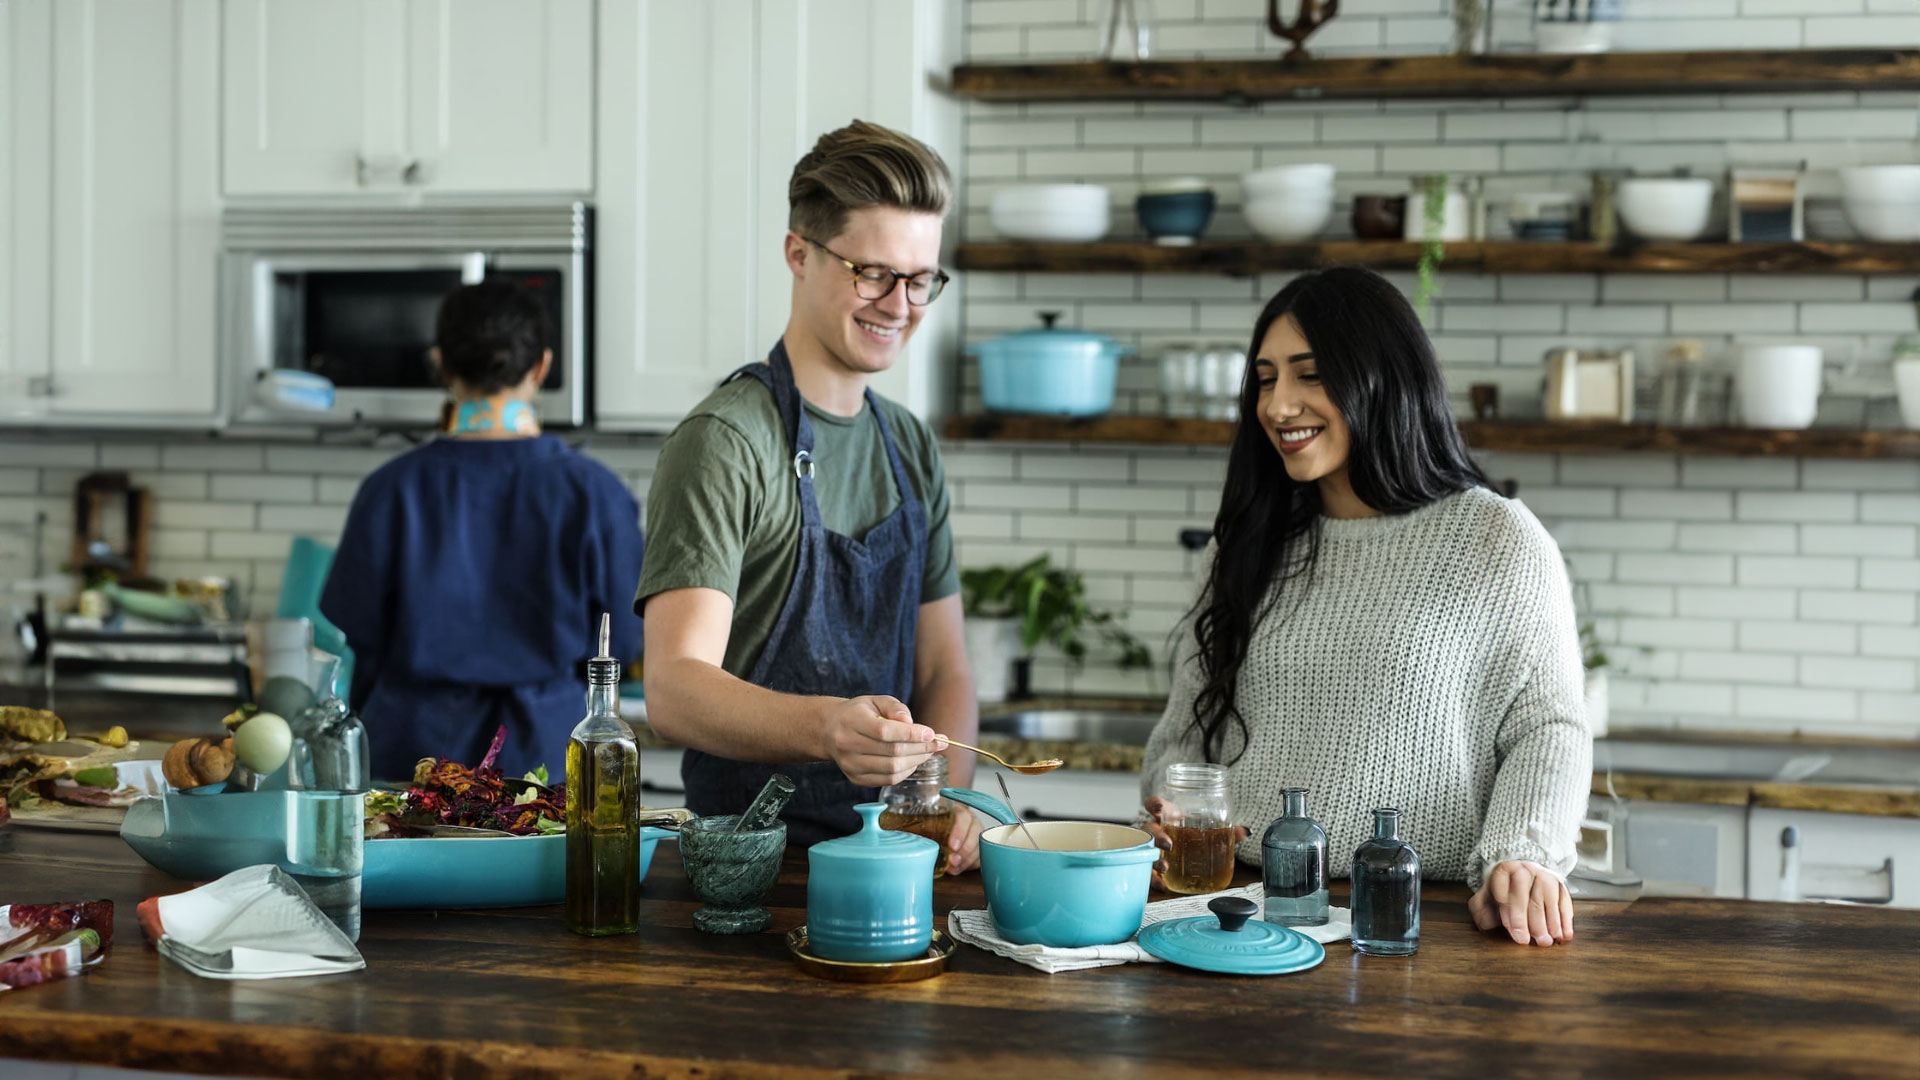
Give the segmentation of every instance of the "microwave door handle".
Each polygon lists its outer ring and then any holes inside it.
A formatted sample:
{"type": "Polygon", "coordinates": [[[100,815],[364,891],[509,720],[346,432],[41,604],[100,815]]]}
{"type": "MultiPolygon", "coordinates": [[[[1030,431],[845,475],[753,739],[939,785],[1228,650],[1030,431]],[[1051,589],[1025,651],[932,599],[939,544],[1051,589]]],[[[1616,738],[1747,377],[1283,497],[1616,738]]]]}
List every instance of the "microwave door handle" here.
{"type": "Polygon", "coordinates": [[[487,267],[487,258],[485,252],[473,252],[461,257],[461,280],[463,285],[478,284],[484,280],[487,267]]]}

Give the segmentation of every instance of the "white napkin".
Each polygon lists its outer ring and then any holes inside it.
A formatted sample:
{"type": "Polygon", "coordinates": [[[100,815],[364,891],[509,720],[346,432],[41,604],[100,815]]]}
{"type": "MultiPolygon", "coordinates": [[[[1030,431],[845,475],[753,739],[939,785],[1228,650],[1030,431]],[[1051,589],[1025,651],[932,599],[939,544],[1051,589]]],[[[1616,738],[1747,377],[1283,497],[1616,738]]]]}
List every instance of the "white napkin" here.
{"type": "MultiPolygon", "coordinates": [[[[1134,938],[1116,944],[1071,948],[1060,948],[1034,944],[1018,945],[999,936],[986,910],[950,910],[948,931],[954,938],[1043,971],[1053,973],[1134,962],[1163,962],[1140,946],[1134,938]]],[[[1264,887],[1258,882],[1242,888],[1153,902],[1146,905],[1142,926],[1169,919],[1208,915],[1207,904],[1218,896],[1243,896],[1264,909],[1264,887]]],[[[1325,945],[1350,936],[1350,910],[1331,906],[1327,925],[1291,928],[1325,945]]]]}
{"type": "Polygon", "coordinates": [[[258,865],[237,870],[213,882],[187,892],[160,897],[156,902],[163,933],[156,945],[157,950],[194,974],[216,979],[245,980],[335,973],[363,969],[366,964],[350,939],[316,907],[300,886],[275,865],[258,865]]]}

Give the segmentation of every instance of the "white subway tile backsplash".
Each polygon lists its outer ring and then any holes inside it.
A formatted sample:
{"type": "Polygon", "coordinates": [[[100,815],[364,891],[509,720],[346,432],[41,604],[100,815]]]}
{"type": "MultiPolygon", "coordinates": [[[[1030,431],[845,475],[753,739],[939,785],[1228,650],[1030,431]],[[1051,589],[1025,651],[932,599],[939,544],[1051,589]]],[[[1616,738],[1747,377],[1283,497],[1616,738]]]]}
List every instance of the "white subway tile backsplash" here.
{"type": "Polygon", "coordinates": [[[1800,681],[1804,686],[1856,690],[1911,692],[1916,688],[1915,664],[1912,660],[1827,657],[1803,657],[1800,662],[1800,681]]]}
{"type": "Polygon", "coordinates": [[[98,462],[98,447],[91,441],[56,439],[30,439],[22,436],[0,442],[0,464],[12,467],[50,466],[54,467],[93,468],[98,462]]]}
{"type": "Polygon", "coordinates": [[[1734,581],[1734,555],[1620,553],[1614,565],[1614,576],[1620,582],[1676,585],[1707,584],[1731,585],[1734,581]]]}
{"type": "Polygon", "coordinates": [[[311,536],[330,541],[337,537],[344,526],[347,515],[346,508],[328,505],[303,506],[267,504],[259,508],[259,527],[265,530],[274,530],[311,536]]]}
{"type": "Polygon", "coordinates": [[[1911,593],[1821,589],[1802,589],[1799,599],[1799,618],[1806,621],[1824,621],[1872,624],[1909,625],[1915,621],[1916,597],[1911,593]]]}
{"type": "MultiPolygon", "coordinates": [[[[213,498],[220,500],[290,503],[310,503],[315,501],[315,477],[292,474],[286,475],[217,473],[212,475],[210,491],[213,498]]],[[[349,499],[358,482],[352,481],[348,490],[349,499]]]]}
{"type": "Polygon", "coordinates": [[[1894,495],[1862,494],[1860,498],[1861,520],[1868,522],[1900,522],[1920,524],[1920,494],[1910,495],[1894,495]]]}
{"type": "Polygon", "coordinates": [[[160,528],[197,529],[250,529],[256,526],[257,510],[255,504],[244,502],[210,502],[168,499],[156,499],[153,508],[153,524],[160,528]]]}
{"type": "Polygon", "coordinates": [[[1675,614],[1675,589],[1666,586],[1596,584],[1584,589],[1585,603],[1581,606],[1584,613],[1669,617],[1675,614]]]}
{"type": "Polygon", "coordinates": [[[1920,528],[1901,525],[1800,525],[1800,550],[1805,555],[1842,555],[1910,557],[1916,554],[1916,538],[1920,536],[1920,528]]]}
{"type": "Polygon", "coordinates": [[[1859,565],[1856,559],[1831,557],[1742,555],[1738,557],[1737,581],[1741,586],[1753,585],[1765,587],[1801,586],[1815,588],[1853,588],[1859,580],[1859,565]]]}
{"type": "Polygon", "coordinates": [[[965,4],[966,22],[969,27],[990,26],[1005,26],[1022,27],[1035,24],[1060,23],[1077,23],[1082,21],[1081,0],[970,0],[965,4]]]}
{"type": "Polygon", "coordinates": [[[1852,493],[1826,492],[1777,492],[1743,491],[1736,494],[1735,517],[1742,521],[1805,522],[1851,522],[1858,518],[1858,496],[1852,493]]]}
{"type": "Polygon", "coordinates": [[[1317,141],[1318,123],[1314,116],[1235,114],[1215,116],[1202,116],[1199,120],[1199,142],[1208,147],[1244,146],[1261,146],[1277,144],[1311,144],[1317,141]]]}
{"type": "Polygon", "coordinates": [[[1775,589],[1747,587],[1703,586],[1680,586],[1675,591],[1677,612],[1680,616],[1742,619],[1783,620],[1795,618],[1798,598],[1795,590],[1788,588],[1775,589]]]}
{"type": "Polygon", "coordinates": [[[1902,15],[1873,15],[1861,17],[1809,17],[1804,22],[1804,43],[1806,48],[1858,47],[1884,47],[1897,43],[1908,47],[1920,41],[1920,13],[1902,15]]]}
{"type": "Polygon", "coordinates": [[[1661,274],[1642,274],[1626,273],[1606,275],[1601,278],[1602,300],[1607,303],[1631,302],[1686,303],[1707,303],[1727,300],[1728,295],[1728,277],[1723,275],[1661,274]]]}
{"type": "Polygon", "coordinates": [[[1920,693],[1892,693],[1868,691],[1861,694],[1861,708],[1860,719],[1865,722],[1889,725],[1888,734],[1898,738],[1911,739],[1920,738],[1920,693]]]}
{"type": "Polygon", "coordinates": [[[1825,655],[1855,655],[1858,651],[1860,627],[1844,623],[1820,624],[1785,620],[1745,620],[1738,624],[1737,637],[1738,647],[1744,651],[1776,651],[1825,655]]]}
{"type": "Polygon", "coordinates": [[[1650,618],[1629,616],[1618,619],[1618,642],[1630,646],[1673,648],[1733,649],[1737,624],[1732,620],[1676,618],[1650,618]]]}
{"type": "Polygon", "coordinates": [[[1563,550],[1658,551],[1672,551],[1676,544],[1677,525],[1672,522],[1647,522],[1580,520],[1569,520],[1550,530],[1563,550]]]}
{"type": "MultiPolygon", "coordinates": [[[[1920,461],[1881,460],[1875,461],[1854,461],[1810,458],[1803,461],[1801,470],[1802,486],[1809,490],[1828,489],[1905,492],[1908,503],[1920,508],[1920,461]]],[[[1876,496],[1863,496],[1863,501],[1876,496]]]]}
{"type": "Polygon", "coordinates": [[[1197,140],[1198,124],[1192,117],[1163,117],[1155,118],[1129,117],[1089,119],[1082,121],[1081,142],[1087,146],[1130,145],[1155,146],[1194,146],[1197,140]]]}
{"type": "Polygon", "coordinates": [[[1688,456],[1681,461],[1681,486],[1688,488],[1772,488],[1789,489],[1799,486],[1798,462],[1790,458],[1725,458],[1688,456]]]}
{"type": "Polygon", "coordinates": [[[1126,481],[1131,477],[1133,457],[1127,454],[1092,452],[1058,453],[1027,451],[1017,457],[1017,476],[1023,480],[1077,480],[1126,481]]]}
{"type": "MultiPolygon", "coordinates": [[[[1527,487],[1523,484],[1518,497],[1540,518],[1557,517],[1608,517],[1613,516],[1618,493],[1610,489],[1588,487],[1584,488],[1527,487]]],[[[1489,467],[1489,473],[1497,480],[1502,478],[1502,473],[1489,467]]]]}
{"type": "Polygon", "coordinates": [[[1073,488],[1065,484],[1021,483],[967,480],[949,485],[955,490],[955,505],[971,510],[994,509],[1011,509],[1057,510],[1072,505],[1073,488]]]}
{"type": "Polygon", "coordinates": [[[1741,717],[1774,719],[1794,721],[1804,730],[1807,723],[1844,722],[1855,720],[1858,714],[1858,696],[1849,691],[1767,686],[1741,686],[1736,688],[1735,714],[1741,717]]]}
{"type": "Polygon", "coordinates": [[[1624,518],[1674,519],[1684,521],[1730,521],[1733,516],[1733,500],[1730,492],[1633,489],[1620,492],[1619,515],[1624,518]]]}
{"type": "Polygon", "coordinates": [[[252,559],[286,559],[295,534],[252,531],[246,532],[215,531],[211,533],[210,552],[213,558],[252,559]]]}
{"type": "Polygon", "coordinates": [[[1903,657],[1920,660],[1920,627],[1882,626],[1862,626],[1859,653],[1868,656],[1903,657]]]}
{"type": "Polygon", "coordinates": [[[260,444],[215,443],[166,445],[161,448],[161,463],[166,470],[235,471],[257,472],[263,467],[264,449],[260,444]]]}
{"type": "Polygon", "coordinates": [[[1191,511],[1190,492],[1171,488],[1107,485],[1083,483],[1076,485],[1074,509],[1078,511],[1099,512],[1119,511],[1159,515],[1185,515],[1191,511]]]}
{"type": "Polygon", "coordinates": [[[1795,683],[1798,658],[1791,655],[1689,650],[1680,654],[1680,676],[1691,680],[1790,685],[1795,683]]]}
{"type": "Polygon", "coordinates": [[[1853,334],[1866,333],[1907,334],[1916,331],[1916,314],[1913,305],[1860,302],[1856,303],[1804,303],[1800,305],[1800,330],[1807,333],[1832,333],[1853,334]]]}
{"type": "Polygon", "coordinates": [[[1724,683],[1700,683],[1665,681],[1648,685],[1644,704],[1647,709],[1706,715],[1728,715],[1733,711],[1734,687],[1724,683]]]}
{"type": "Polygon", "coordinates": [[[1357,142],[1376,143],[1411,142],[1433,143],[1439,139],[1440,113],[1356,114],[1335,114],[1323,118],[1320,125],[1319,141],[1326,144],[1357,142]]]}
{"type": "Polygon", "coordinates": [[[98,466],[103,469],[155,469],[160,467],[160,448],[157,444],[105,441],[99,447],[98,466]]]}
{"type": "Polygon", "coordinates": [[[1067,541],[1114,542],[1128,537],[1131,523],[1128,517],[1070,513],[1045,513],[1023,510],[1017,516],[1017,523],[1010,532],[1021,540],[1042,541],[1067,541]]]}
{"type": "Polygon", "coordinates": [[[1657,454],[1598,454],[1594,455],[1566,455],[1560,460],[1559,481],[1564,484],[1659,486],[1672,486],[1677,475],[1678,465],[1674,456],[1657,454]]]}
{"type": "Polygon", "coordinates": [[[1870,558],[1862,561],[1861,568],[1862,585],[1879,590],[1897,590],[1920,591],[1920,559],[1890,559],[1870,558]]]}
{"type": "Polygon", "coordinates": [[[1186,575],[1177,549],[1171,546],[1135,547],[1121,547],[1092,544],[1074,544],[1071,565],[1080,570],[1100,570],[1139,574],[1156,574],[1185,580],[1186,575]]]}
{"type": "Polygon", "coordinates": [[[1671,307],[1670,324],[1673,334],[1736,334],[1791,333],[1797,329],[1795,308],[1789,304],[1712,304],[1676,303],[1671,307]]]}

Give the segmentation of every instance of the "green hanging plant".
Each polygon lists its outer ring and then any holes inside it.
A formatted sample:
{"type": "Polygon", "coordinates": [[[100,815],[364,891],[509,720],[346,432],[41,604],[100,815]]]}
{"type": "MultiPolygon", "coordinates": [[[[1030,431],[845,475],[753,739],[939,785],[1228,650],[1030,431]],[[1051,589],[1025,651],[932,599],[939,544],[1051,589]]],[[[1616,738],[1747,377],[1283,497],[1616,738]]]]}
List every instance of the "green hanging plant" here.
{"type": "Polygon", "coordinates": [[[1437,269],[1445,254],[1442,236],[1445,220],[1445,211],[1449,173],[1438,173],[1423,178],[1423,207],[1424,241],[1417,265],[1418,280],[1415,301],[1416,312],[1423,322],[1428,321],[1430,301],[1441,292],[1437,279],[1437,269]]]}

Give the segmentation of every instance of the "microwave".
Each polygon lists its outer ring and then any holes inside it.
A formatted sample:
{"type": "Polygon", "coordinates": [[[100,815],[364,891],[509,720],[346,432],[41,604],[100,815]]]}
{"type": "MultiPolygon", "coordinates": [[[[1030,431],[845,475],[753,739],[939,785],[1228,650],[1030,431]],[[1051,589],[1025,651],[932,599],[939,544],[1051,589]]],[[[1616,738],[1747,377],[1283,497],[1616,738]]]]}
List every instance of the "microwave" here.
{"type": "Polygon", "coordinates": [[[592,212],[586,203],[475,207],[312,208],[234,208],[222,216],[222,366],[231,423],[238,425],[346,425],[415,429],[438,424],[446,393],[429,356],[441,299],[462,285],[506,278],[517,282],[544,305],[553,361],[535,404],[545,426],[583,426],[591,417],[590,297],[592,212]],[[275,395],[270,377],[280,371],[326,378],[333,388],[331,399],[275,395]]]}

